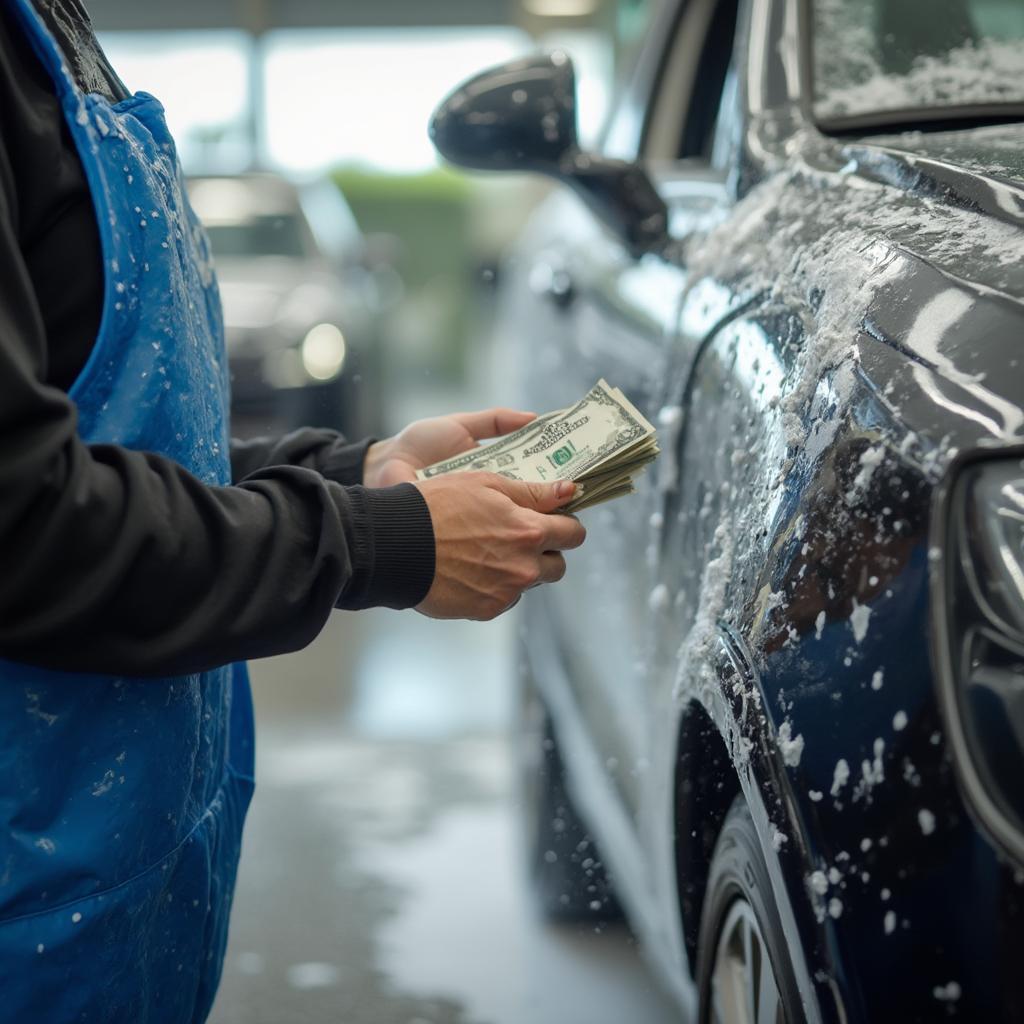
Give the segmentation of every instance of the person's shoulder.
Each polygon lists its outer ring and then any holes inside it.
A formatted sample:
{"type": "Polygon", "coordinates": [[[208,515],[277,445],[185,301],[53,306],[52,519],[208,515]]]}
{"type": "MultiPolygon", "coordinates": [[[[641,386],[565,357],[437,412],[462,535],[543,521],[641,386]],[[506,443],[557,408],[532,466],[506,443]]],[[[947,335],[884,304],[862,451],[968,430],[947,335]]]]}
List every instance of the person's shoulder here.
{"type": "Polygon", "coordinates": [[[31,0],[63,53],[77,85],[86,93],[97,93],[115,102],[128,97],[128,91],[110,65],[97,38],[89,13],[80,0],[31,0]]]}

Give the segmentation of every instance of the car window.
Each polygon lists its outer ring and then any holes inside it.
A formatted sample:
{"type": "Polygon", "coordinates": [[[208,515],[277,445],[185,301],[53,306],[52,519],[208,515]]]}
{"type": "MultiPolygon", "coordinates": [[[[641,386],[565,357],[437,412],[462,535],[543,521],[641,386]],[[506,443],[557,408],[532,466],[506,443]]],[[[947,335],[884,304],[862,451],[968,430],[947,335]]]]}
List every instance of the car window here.
{"type": "Polygon", "coordinates": [[[933,113],[957,108],[1024,103],[1024,2],[1016,0],[813,0],[812,21],[814,116],[820,121],[903,112],[933,113]]]}
{"type": "Polygon", "coordinates": [[[678,0],[642,0],[642,2],[623,2],[617,9],[617,46],[616,65],[618,69],[615,97],[598,146],[600,152],[607,158],[634,161],[640,152],[645,117],[661,57],[662,40],[671,34],[679,6],[678,0]]]}
{"type": "Polygon", "coordinates": [[[737,19],[738,0],[689,0],[683,7],[677,26],[664,55],[661,71],[648,116],[643,148],[644,157],[653,160],[697,159],[711,163],[716,123],[721,109],[732,62],[737,19]]]}
{"type": "Polygon", "coordinates": [[[733,61],[727,71],[711,142],[710,164],[713,168],[726,172],[732,164],[734,155],[741,145],[742,121],[739,88],[739,78],[733,61]]]}
{"type": "Polygon", "coordinates": [[[246,219],[232,222],[222,221],[205,224],[214,256],[219,258],[273,256],[300,258],[306,256],[303,227],[297,217],[282,215],[268,216],[252,216],[246,219]]]}
{"type": "Polygon", "coordinates": [[[307,259],[313,251],[313,238],[299,205],[298,195],[294,187],[283,179],[269,175],[194,177],[187,182],[191,204],[206,229],[214,256],[221,258],[276,256],[307,259]]]}

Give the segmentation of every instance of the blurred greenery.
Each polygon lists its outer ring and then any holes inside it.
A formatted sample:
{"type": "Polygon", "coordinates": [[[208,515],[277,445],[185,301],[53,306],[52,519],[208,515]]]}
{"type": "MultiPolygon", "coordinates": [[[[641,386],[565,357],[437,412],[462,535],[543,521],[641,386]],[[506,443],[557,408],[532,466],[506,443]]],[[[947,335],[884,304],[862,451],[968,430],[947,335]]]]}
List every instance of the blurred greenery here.
{"type": "Polygon", "coordinates": [[[364,233],[392,236],[396,241],[393,258],[405,288],[405,298],[393,324],[387,359],[389,372],[429,371],[460,382],[473,323],[472,298],[481,253],[475,252],[471,227],[475,185],[470,178],[443,168],[416,175],[390,175],[345,166],[335,171],[332,177],[343,191],[364,233]]]}

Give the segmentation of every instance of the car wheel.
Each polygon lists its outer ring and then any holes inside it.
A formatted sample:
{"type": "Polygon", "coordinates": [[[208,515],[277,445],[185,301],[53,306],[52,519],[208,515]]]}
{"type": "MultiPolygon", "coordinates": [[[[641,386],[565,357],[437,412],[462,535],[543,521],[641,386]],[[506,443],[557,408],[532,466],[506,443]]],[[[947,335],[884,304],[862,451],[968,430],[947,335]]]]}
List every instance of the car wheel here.
{"type": "Polygon", "coordinates": [[[621,913],[596,845],[574,809],[565,784],[565,769],[549,714],[540,697],[530,688],[522,700],[518,742],[519,776],[526,858],[534,890],[545,917],[558,920],[610,920],[620,917],[621,913]]]}
{"type": "Polygon", "coordinates": [[[698,951],[698,971],[702,1024],[801,1024],[804,1020],[791,958],[754,822],[742,795],[733,804],[725,820],[713,854],[701,922],[698,951]]]}

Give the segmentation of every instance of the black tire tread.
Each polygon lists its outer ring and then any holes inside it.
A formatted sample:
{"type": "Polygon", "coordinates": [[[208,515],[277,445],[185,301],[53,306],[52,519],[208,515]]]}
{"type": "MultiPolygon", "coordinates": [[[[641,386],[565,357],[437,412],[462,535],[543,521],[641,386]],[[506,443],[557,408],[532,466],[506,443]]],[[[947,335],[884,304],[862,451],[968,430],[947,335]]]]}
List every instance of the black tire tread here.
{"type": "Polygon", "coordinates": [[[787,1024],[804,1024],[805,1020],[792,961],[793,951],[785,935],[757,830],[744,796],[740,794],[734,801],[725,818],[714,849],[703,904],[698,945],[698,963],[697,976],[700,1001],[699,1024],[707,1024],[710,1019],[710,987],[720,930],[729,909],[736,898],[743,898],[751,905],[767,949],[783,1003],[787,1024]]]}

